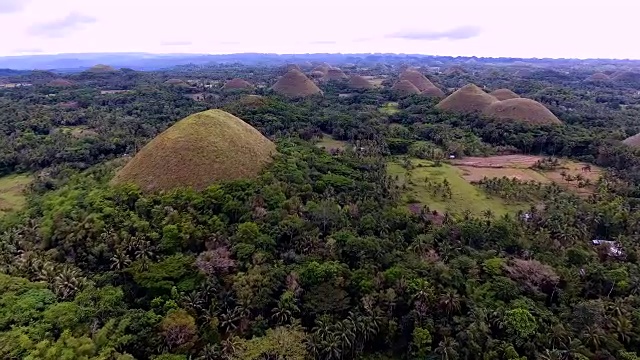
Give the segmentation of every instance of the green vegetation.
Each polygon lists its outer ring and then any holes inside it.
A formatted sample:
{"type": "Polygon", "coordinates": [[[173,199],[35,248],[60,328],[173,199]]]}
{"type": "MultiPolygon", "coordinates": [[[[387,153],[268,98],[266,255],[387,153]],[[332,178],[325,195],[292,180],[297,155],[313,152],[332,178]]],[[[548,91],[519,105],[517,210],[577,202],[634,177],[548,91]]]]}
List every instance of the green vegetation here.
{"type": "Polygon", "coordinates": [[[0,216],[12,211],[20,210],[26,203],[25,192],[27,187],[33,179],[30,175],[17,175],[11,175],[0,177],[0,216]]]}
{"type": "Polygon", "coordinates": [[[388,163],[388,173],[398,182],[403,194],[403,203],[418,203],[426,206],[441,213],[446,212],[460,214],[467,212],[479,216],[489,210],[494,214],[500,216],[528,208],[530,204],[507,203],[498,197],[491,196],[477,187],[471,184],[462,177],[462,170],[447,164],[436,166],[431,161],[416,159],[409,159],[412,168],[408,172],[403,160],[395,159],[388,163]],[[450,194],[436,188],[433,184],[442,184],[445,180],[451,190],[450,194]]]}
{"type": "Polygon", "coordinates": [[[186,65],[160,71],[19,72],[0,69],[0,84],[30,83],[0,89],[0,172],[8,188],[34,174],[21,209],[0,218],[0,359],[173,360],[309,359],[314,360],[384,360],[637,359],[640,351],[640,151],[620,141],[640,131],[640,84],[631,73],[608,82],[583,81],[595,72],[633,69],[633,61],[530,60],[404,56],[315,55],[299,66],[311,75],[323,56],[334,66],[381,81],[381,88],[354,91],[346,81],[318,82],[325,95],[291,99],[268,90],[283,73],[284,56],[246,54],[223,63],[186,65]],[[561,126],[498,120],[438,110],[433,96],[401,97],[389,90],[405,68],[408,64],[444,89],[455,89],[473,81],[485,90],[505,88],[545,105],[564,122],[561,126]],[[148,177],[138,185],[110,182],[130,157],[148,177]],[[252,96],[222,89],[225,79],[245,79],[256,86],[252,96]],[[323,133],[325,144],[349,143],[353,150],[325,151],[316,144],[323,133]],[[263,149],[276,147],[278,154],[258,167],[263,149]],[[149,186],[170,180],[169,191],[149,191],[149,186]],[[166,86],[167,79],[182,79],[187,86],[166,86]],[[213,108],[224,109],[238,118],[218,111],[200,113],[213,108]],[[106,95],[100,93],[109,89],[127,90],[106,95]],[[249,64],[243,56],[264,59],[249,64]],[[91,130],[93,134],[69,131],[60,129],[91,130]],[[201,178],[196,189],[184,188],[201,178]],[[234,176],[250,168],[251,176],[234,176]],[[446,70],[439,73],[429,72],[435,66],[446,70]]]}
{"type": "Polygon", "coordinates": [[[386,115],[392,115],[396,114],[400,111],[398,108],[398,103],[396,102],[387,102],[377,110],[386,115]]]}

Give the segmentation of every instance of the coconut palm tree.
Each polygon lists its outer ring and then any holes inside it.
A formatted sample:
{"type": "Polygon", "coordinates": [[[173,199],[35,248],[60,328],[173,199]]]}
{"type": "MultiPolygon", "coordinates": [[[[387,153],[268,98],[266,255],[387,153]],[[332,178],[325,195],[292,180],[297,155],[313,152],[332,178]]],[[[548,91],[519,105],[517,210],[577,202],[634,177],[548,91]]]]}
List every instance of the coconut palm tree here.
{"type": "Polygon", "coordinates": [[[457,351],[455,350],[458,344],[453,338],[449,337],[445,337],[439,344],[435,351],[439,355],[442,360],[453,360],[457,359],[458,355],[457,351]]]}

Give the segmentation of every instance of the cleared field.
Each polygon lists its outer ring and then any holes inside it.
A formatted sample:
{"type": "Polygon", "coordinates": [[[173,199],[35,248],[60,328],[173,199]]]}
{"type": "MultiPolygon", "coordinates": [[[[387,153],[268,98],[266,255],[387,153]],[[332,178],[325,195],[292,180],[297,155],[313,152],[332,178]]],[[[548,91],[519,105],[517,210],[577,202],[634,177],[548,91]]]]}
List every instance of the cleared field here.
{"type": "Polygon", "coordinates": [[[486,210],[490,210],[496,215],[501,215],[527,209],[529,204],[508,204],[499,198],[490,196],[464,178],[464,171],[446,163],[439,167],[432,167],[429,161],[417,159],[410,159],[414,168],[408,173],[399,160],[394,160],[388,163],[387,170],[392,177],[397,177],[397,183],[403,190],[403,201],[408,204],[415,203],[426,205],[431,209],[440,212],[449,212],[459,214],[467,210],[476,215],[480,215],[486,210]],[[446,179],[449,184],[451,191],[451,198],[443,197],[441,193],[434,193],[433,188],[429,186],[427,182],[440,183],[446,179]]]}
{"type": "Polygon", "coordinates": [[[601,175],[602,169],[590,164],[591,171],[582,170],[588,164],[565,159],[559,159],[559,166],[553,170],[545,171],[531,168],[534,164],[544,158],[539,156],[513,155],[502,155],[504,156],[482,157],[470,157],[451,161],[451,163],[463,171],[463,177],[467,180],[472,182],[481,180],[485,177],[490,178],[499,178],[503,177],[516,178],[523,181],[529,181],[531,180],[544,183],[554,182],[566,188],[579,194],[590,194],[593,190],[593,186],[578,187],[578,181],[565,181],[567,175],[574,179],[579,176],[584,179],[588,179],[590,183],[595,183],[601,175]]]}
{"type": "Polygon", "coordinates": [[[327,134],[323,134],[323,138],[319,140],[316,144],[316,146],[317,146],[324,149],[328,151],[335,149],[339,150],[343,150],[347,147],[348,143],[344,141],[334,139],[331,135],[327,134]]]}
{"type": "Polygon", "coordinates": [[[24,191],[33,179],[28,175],[10,175],[0,178],[0,216],[12,211],[19,210],[25,205],[26,201],[24,191]]]}
{"type": "Polygon", "coordinates": [[[388,102],[378,109],[380,112],[386,115],[393,115],[399,112],[398,106],[398,102],[388,102]]]}

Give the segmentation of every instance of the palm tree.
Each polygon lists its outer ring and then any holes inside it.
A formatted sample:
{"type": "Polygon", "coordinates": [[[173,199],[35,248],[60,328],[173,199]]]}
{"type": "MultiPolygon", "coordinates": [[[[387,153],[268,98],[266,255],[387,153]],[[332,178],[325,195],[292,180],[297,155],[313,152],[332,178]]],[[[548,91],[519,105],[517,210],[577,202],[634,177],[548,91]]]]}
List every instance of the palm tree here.
{"type": "Polygon", "coordinates": [[[64,266],[59,274],[55,277],[53,286],[56,293],[63,299],[67,299],[73,296],[80,288],[84,282],[84,278],[80,277],[79,271],[72,268],[68,266],[64,266]]]}
{"type": "Polygon", "coordinates": [[[605,338],[602,330],[596,327],[587,326],[582,334],[582,338],[586,345],[597,351],[598,351],[602,342],[605,338]]]}
{"type": "Polygon", "coordinates": [[[569,340],[569,335],[565,328],[562,324],[557,324],[550,329],[548,340],[549,338],[549,346],[553,349],[562,348],[566,347],[569,340]]]}
{"type": "Polygon", "coordinates": [[[438,354],[440,354],[442,360],[456,360],[458,355],[455,349],[457,346],[457,342],[453,338],[449,337],[445,337],[439,344],[435,351],[438,354]]]}
{"type": "Polygon", "coordinates": [[[439,302],[440,307],[447,315],[451,315],[460,311],[461,304],[460,301],[460,297],[454,292],[450,291],[440,297],[439,302]]]}
{"type": "Polygon", "coordinates": [[[629,319],[625,317],[620,316],[612,320],[612,324],[621,342],[628,343],[633,335],[633,324],[629,319]]]}
{"type": "Polygon", "coordinates": [[[322,341],[322,353],[326,360],[336,360],[341,358],[342,353],[341,348],[342,350],[342,345],[340,339],[334,334],[330,332],[329,336],[322,341]]]}
{"type": "Polygon", "coordinates": [[[542,360],[562,360],[565,358],[564,357],[561,351],[556,349],[551,350],[546,348],[545,352],[539,355],[539,359],[542,360]]]}
{"type": "Polygon", "coordinates": [[[127,254],[123,251],[119,249],[118,249],[111,259],[111,269],[118,271],[121,271],[131,264],[131,260],[127,254]]]}

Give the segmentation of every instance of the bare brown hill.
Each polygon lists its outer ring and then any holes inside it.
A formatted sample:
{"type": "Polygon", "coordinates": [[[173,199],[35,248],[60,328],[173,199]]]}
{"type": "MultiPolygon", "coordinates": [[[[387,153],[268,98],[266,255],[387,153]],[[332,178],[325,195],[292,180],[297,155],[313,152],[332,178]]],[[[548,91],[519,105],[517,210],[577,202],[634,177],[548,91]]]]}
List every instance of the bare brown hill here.
{"type": "Polygon", "coordinates": [[[491,104],[498,101],[495,97],[485,92],[474,84],[467,84],[450,95],[436,105],[436,108],[445,111],[460,113],[478,113],[483,111],[491,104]]]}
{"type": "Polygon", "coordinates": [[[73,82],[69,81],[71,80],[64,79],[58,78],[60,79],[55,79],[47,83],[48,86],[57,87],[66,87],[73,86],[73,82]]]}
{"type": "Polygon", "coordinates": [[[273,85],[272,90],[281,95],[294,98],[305,97],[322,93],[322,91],[317,87],[315,83],[305,76],[302,72],[295,70],[289,71],[283,76],[273,85]]]}
{"type": "Polygon", "coordinates": [[[224,111],[216,109],[194,114],[176,123],[156,137],[139,151],[114,177],[112,184],[134,183],[145,191],[169,190],[180,187],[191,187],[197,190],[202,190],[216,182],[250,178],[257,176],[264,167],[272,161],[272,157],[276,152],[275,145],[254,128],[238,118],[224,111]]]}
{"type": "Polygon", "coordinates": [[[445,93],[439,88],[435,86],[431,86],[433,87],[428,87],[428,88],[421,92],[421,94],[426,96],[429,97],[443,98],[445,97],[445,93]]]}
{"type": "Polygon", "coordinates": [[[347,76],[341,69],[337,68],[332,68],[327,70],[326,74],[324,75],[323,80],[328,81],[336,81],[345,80],[348,78],[347,76]]]}
{"type": "Polygon", "coordinates": [[[640,148],[640,133],[636,134],[623,140],[623,143],[629,146],[638,148],[639,146],[640,148]]]}
{"type": "Polygon", "coordinates": [[[548,108],[538,102],[531,99],[521,98],[515,98],[502,101],[495,102],[488,106],[484,111],[484,115],[495,119],[504,120],[520,121],[535,124],[563,124],[548,108]]]}
{"type": "Polygon", "coordinates": [[[376,87],[373,84],[363,77],[359,75],[354,75],[350,77],[348,84],[350,88],[357,89],[372,89],[376,87]]]}
{"type": "Polygon", "coordinates": [[[586,79],[587,81],[596,82],[608,81],[612,79],[607,75],[603,73],[599,72],[593,74],[586,79]]]}
{"type": "Polygon", "coordinates": [[[501,101],[504,100],[516,98],[517,98],[521,97],[509,89],[502,88],[493,91],[489,94],[501,101]]]}
{"type": "Polygon", "coordinates": [[[443,71],[443,74],[448,75],[462,75],[467,73],[467,69],[466,71],[462,66],[456,65],[454,65],[448,68],[443,71]]]}
{"type": "Polygon", "coordinates": [[[407,80],[401,80],[397,82],[396,82],[390,90],[401,96],[406,96],[420,94],[420,91],[414,84],[407,80]]]}
{"type": "Polygon", "coordinates": [[[406,70],[400,75],[399,80],[406,80],[410,82],[420,90],[421,92],[426,90],[429,88],[434,87],[434,84],[421,73],[419,71],[411,69],[406,70]]]}
{"type": "Polygon", "coordinates": [[[312,72],[318,71],[324,73],[322,74],[326,74],[331,67],[329,65],[325,64],[321,64],[313,68],[312,72]]]}
{"type": "Polygon", "coordinates": [[[245,80],[238,78],[234,78],[234,79],[227,81],[222,88],[222,90],[229,91],[247,90],[251,90],[254,88],[252,84],[245,80]]]}
{"type": "Polygon", "coordinates": [[[295,64],[287,64],[285,67],[285,71],[295,70],[302,71],[302,70],[299,65],[295,64]]]}
{"type": "Polygon", "coordinates": [[[625,83],[634,83],[632,84],[640,83],[640,73],[638,73],[630,71],[621,71],[611,76],[611,79],[616,82],[625,83]]]}

